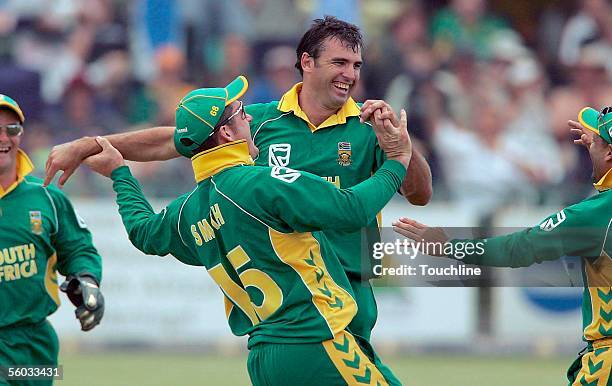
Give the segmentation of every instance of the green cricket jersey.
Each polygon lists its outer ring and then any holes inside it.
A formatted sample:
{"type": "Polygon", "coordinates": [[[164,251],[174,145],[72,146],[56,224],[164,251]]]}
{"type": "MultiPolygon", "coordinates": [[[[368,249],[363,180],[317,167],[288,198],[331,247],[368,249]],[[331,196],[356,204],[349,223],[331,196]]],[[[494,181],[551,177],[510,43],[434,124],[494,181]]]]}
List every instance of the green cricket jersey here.
{"type": "MultiPolygon", "coordinates": [[[[360,108],[351,97],[340,110],[316,128],[299,106],[298,97],[302,83],[298,83],[277,102],[249,105],[245,109],[253,118],[251,125],[253,139],[260,152],[259,156],[255,161],[257,165],[288,167],[299,170],[304,170],[319,176],[330,182],[339,188],[349,188],[369,178],[384,161],[384,154],[378,144],[374,131],[369,123],[361,123],[359,119],[360,108]]],[[[348,275],[358,278],[372,278],[372,257],[366,252],[367,261],[371,262],[369,266],[362,267],[362,252],[371,250],[362,246],[362,230],[349,231],[332,229],[325,231],[326,236],[335,248],[348,275]]],[[[378,223],[376,218],[368,225],[368,243],[379,241],[378,223]]]]}
{"type": "Polygon", "coordinates": [[[87,272],[95,277],[99,282],[101,278],[101,260],[92,242],[91,235],[82,219],[78,217],[66,196],[57,188],[50,186],[46,188],[42,186],[42,180],[28,175],[33,169],[32,165],[26,154],[20,150],[17,157],[18,179],[15,183],[5,190],[0,187],[0,305],[0,327],[37,323],[41,321],[56,310],[60,303],[57,280],[57,271],[64,275],[83,273],[87,272]]]}
{"type": "MultiPolygon", "coordinates": [[[[540,225],[515,233],[486,239],[483,255],[472,254],[463,259],[466,263],[502,267],[524,267],[547,260],[554,260],[564,256],[581,256],[585,287],[583,297],[583,316],[584,340],[591,342],[612,336],[612,169],[596,186],[601,193],[566,208],[544,220],[540,225]]],[[[464,242],[467,240],[454,240],[453,242],[464,242]]]]}
{"type": "Polygon", "coordinates": [[[192,159],[197,186],[192,192],[175,200],[160,213],[155,214],[142,194],[137,182],[126,167],[116,169],[112,175],[120,213],[132,243],[146,254],[165,255],[169,253],[186,264],[204,266],[223,292],[228,322],[235,335],[250,334],[249,347],[261,342],[278,343],[313,343],[331,339],[339,332],[345,329],[356,313],[357,309],[350,284],[334,249],[320,229],[354,230],[370,222],[398,189],[405,174],[405,168],[396,161],[386,161],[373,177],[350,189],[338,189],[315,175],[287,168],[252,166],[246,141],[235,141],[199,154],[192,159]]]}

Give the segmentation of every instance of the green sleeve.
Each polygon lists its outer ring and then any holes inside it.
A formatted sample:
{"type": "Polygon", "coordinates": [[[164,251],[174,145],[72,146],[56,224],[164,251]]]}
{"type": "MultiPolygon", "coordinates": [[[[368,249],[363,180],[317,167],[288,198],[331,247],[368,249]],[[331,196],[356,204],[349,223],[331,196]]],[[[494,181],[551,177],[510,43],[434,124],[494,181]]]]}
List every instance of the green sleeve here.
{"type": "MultiPolygon", "coordinates": [[[[459,251],[458,244],[469,242],[482,242],[482,251],[477,250],[461,259],[467,263],[499,267],[524,267],[550,260],[555,260],[564,256],[579,256],[589,258],[599,258],[607,231],[605,227],[597,225],[598,208],[592,207],[586,201],[563,209],[559,212],[548,217],[537,226],[521,231],[501,236],[480,240],[453,240],[454,250],[459,251]]],[[[460,259],[463,254],[455,252],[454,258],[460,259]]]]}
{"type": "Polygon", "coordinates": [[[174,201],[159,213],[155,213],[153,209],[145,197],[137,181],[132,175],[127,165],[114,170],[111,175],[113,182],[113,188],[117,195],[116,199],[121,217],[131,242],[134,246],[146,254],[164,256],[170,253],[183,263],[191,265],[202,265],[184,242],[179,230],[179,218],[180,210],[187,196],[183,196],[174,201]]]}
{"type": "Polygon", "coordinates": [[[290,231],[307,232],[327,229],[344,230],[356,230],[369,224],[380,210],[385,206],[399,187],[407,170],[398,161],[387,161],[373,176],[359,184],[347,189],[339,189],[314,174],[278,167],[259,169],[267,171],[266,176],[255,172],[253,180],[243,179],[240,184],[251,193],[240,197],[247,197],[246,206],[252,208],[256,215],[269,225],[274,224],[274,228],[281,231],[290,231]]]}
{"type": "Polygon", "coordinates": [[[102,279],[102,260],[92,242],[92,236],[82,218],[79,217],[68,198],[57,188],[51,186],[47,188],[56,211],[57,219],[57,226],[56,231],[51,240],[57,254],[57,269],[63,276],[82,274],[88,274],[92,276],[100,283],[102,279]]]}

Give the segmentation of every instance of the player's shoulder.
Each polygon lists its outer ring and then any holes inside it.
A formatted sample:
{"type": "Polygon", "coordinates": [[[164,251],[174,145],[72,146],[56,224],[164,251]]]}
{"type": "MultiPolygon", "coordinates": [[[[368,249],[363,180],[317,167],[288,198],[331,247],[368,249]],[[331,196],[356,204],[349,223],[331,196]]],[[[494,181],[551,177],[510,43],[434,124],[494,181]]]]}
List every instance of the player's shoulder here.
{"type": "Polygon", "coordinates": [[[51,184],[45,187],[42,179],[34,176],[29,175],[24,178],[24,186],[29,190],[42,194],[47,194],[52,196],[55,198],[67,198],[64,192],[57,187],[55,185],[51,184]]]}
{"type": "Polygon", "coordinates": [[[258,117],[267,116],[273,114],[280,113],[280,110],[278,110],[278,101],[270,101],[272,102],[250,104],[245,106],[245,111],[254,117],[258,117]]]}
{"type": "Polygon", "coordinates": [[[575,204],[570,205],[551,215],[542,221],[539,225],[542,230],[549,231],[554,229],[562,224],[566,227],[593,227],[606,226],[610,220],[610,213],[608,209],[612,200],[612,192],[604,192],[592,196],[575,204]]]}

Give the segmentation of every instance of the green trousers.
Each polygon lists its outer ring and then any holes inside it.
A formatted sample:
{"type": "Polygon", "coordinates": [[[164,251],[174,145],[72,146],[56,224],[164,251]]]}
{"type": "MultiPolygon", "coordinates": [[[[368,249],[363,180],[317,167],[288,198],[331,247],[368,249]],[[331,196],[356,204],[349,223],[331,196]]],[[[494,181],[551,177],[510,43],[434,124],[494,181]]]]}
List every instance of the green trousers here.
{"type": "Polygon", "coordinates": [[[309,386],[313,385],[328,386],[352,385],[395,386],[401,384],[388,367],[384,366],[371,346],[367,341],[345,331],[338,334],[334,339],[319,343],[305,344],[275,344],[267,343],[259,344],[251,348],[248,360],[248,370],[253,386],[309,386]]]}
{"type": "MultiPolygon", "coordinates": [[[[56,366],[58,361],[59,341],[54,329],[46,319],[39,323],[21,326],[0,328],[0,366],[52,365],[56,366]]],[[[0,376],[0,385],[4,386],[8,385],[13,386],[44,386],[53,384],[53,380],[18,380],[8,381],[0,376]]]]}

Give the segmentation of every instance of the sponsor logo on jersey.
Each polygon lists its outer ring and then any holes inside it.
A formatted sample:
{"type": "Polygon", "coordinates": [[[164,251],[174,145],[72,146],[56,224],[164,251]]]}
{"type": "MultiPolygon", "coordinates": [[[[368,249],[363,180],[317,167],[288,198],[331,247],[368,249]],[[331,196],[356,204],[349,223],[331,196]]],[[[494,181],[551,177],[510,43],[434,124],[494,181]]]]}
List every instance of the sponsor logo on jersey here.
{"type": "Polygon", "coordinates": [[[291,152],[291,145],[286,143],[281,144],[273,144],[269,146],[268,157],[268,162],[269,166],[286,167],[289,165],[290,158],[291,152]]]}
{"type": "Polygon", "coordinates": [[[548,232],[550,232],[551,231],[557,227],[567,219],[566,215],[562,209],[560,212],[555,215],[557,216],[552,216],[543,222],[540,226],[541,230],[548,232]]]}
{"type": "Polygon", "coordinates": [[[350,142],[338,142],[338,157],[337,161],[339,165],[344,166],[348,166],[352,164],[351,155],[352,154],[350,142]]]}
{"type": "Polygon", "coordinates": [[[32,233],[37,234],[35,235],[40,235],[43,233],[42,220],[42,216],[41,211],[30,211],[29,213],[31,229],[32,233]]]}
{"type": "Polygon", "coordinates": [[[277,166],[273,166],[271,172],[271,177],[278,179],[287,183],[292,183],[296,180],[301,176],[300,172],[293,169],[287,168],[282,168],[277,166]]]}

